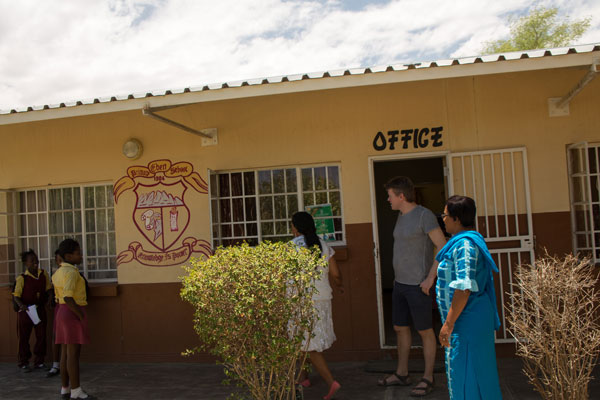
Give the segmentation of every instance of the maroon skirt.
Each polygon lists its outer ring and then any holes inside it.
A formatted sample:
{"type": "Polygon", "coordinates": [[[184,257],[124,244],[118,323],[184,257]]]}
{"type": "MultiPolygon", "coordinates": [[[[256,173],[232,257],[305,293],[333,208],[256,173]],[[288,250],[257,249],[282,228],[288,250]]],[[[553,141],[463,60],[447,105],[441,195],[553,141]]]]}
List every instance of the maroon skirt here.
{"type": "Polygon", "coordinates": [[[79,320],[76,314],[71,311],[67,305],[63,304],[57,304],[57,310],[55,316],[55,331],[56,335],[55,340],[55,344],[89,344],[90,342],[87,315],[85,311],[85,307],[78,306],[84,316],[83,320],[79,320]]]}

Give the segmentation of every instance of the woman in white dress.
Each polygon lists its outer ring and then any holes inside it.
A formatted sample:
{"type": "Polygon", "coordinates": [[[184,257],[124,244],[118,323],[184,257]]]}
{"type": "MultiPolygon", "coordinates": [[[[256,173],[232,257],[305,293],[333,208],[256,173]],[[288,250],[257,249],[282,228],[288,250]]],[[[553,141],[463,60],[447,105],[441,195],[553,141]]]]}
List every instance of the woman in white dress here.
{"type": "MultiPolygon", "coordinates": [[[[336,338],[333,328],[331,300],[332,292],[330,281],[343,293],[341,273],[333,256],[336,252],[317,236],[315,224],[311,215],[306,212],[296,212],[292,218],[292,231],[294,235],[292,242],[298,246],[309,248],[317,246],[320,254],[328,259],[328,265],[324,266],[320,278],[314,283],[317,291],[313,296],[313,301],[318,317],[313,330],[314,337],[310,341],[307,348],[304,343],[304,350],[308,352],[310,361],[316,370],[325,381],[330,389],[324,400],[332,399],[334,394],[342,387],[332,376],[322,352],[331,347],[336,338]]],[[[310,386],[310,382],[305,373],[300,380],[302,385],[306,387],[310,386]]]]}

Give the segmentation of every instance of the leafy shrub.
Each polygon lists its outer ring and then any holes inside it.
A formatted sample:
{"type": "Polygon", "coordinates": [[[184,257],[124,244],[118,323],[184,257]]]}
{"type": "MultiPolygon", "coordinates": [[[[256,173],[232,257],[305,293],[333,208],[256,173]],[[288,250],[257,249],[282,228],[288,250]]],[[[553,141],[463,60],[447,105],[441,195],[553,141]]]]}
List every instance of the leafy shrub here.
{"type": "Polygon", "coordinates": [[[581,400],[589,398],[588,386],[600,347],[600,327],[598,323],[600,302],[600,296],[595,289],[597,274],[587,260],[580,260],[569,254],[563,260],[547,256],[538,260],[532,265],[523,265],[518,267],[512,295],[512,307],[507,307],[510,331],[517,339],[517,354],[524,359],[524,371],[537,392],[545,399],[562,400],[581,400]]]}
{"type": "Polygon", "coordinates": [[[318,276],[319,266],[326,261],[307,249],[297,247],[291,243],[272,243],[264,242],[254,248],[246,245],[217,249],[213,256],[207,259],[195,259],[186,268],[188,275],[183,278],[182,298],[194,306],[194,327],[202,343],[197,350],[207,350],[214,354],[226,368],[226,372],[247,390],[254,400],[293,399],[296,371],[306,354],[302,350],[302,340],[311,330],[315,315],[311,299],[315,290],[314,281],[318,276]]]}

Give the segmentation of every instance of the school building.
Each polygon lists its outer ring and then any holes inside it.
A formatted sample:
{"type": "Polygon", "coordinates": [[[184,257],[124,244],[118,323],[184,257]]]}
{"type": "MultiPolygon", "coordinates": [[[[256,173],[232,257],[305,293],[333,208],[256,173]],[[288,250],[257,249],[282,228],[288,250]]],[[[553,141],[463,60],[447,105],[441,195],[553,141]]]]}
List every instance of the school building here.
{"type": "MultiPolygon", "coordinates": [[[[497,334],[498,354],[510,354],[515,348],[505,322],[514,267],[539,255],[580,252],[600,263],[600,79],[596,79],[600,57],[600,44],[430,62],[304,74],[112,97],[0,112],[0,361],[17,361],[16,315],[11,306],[10,284],[23,269],[18,253],[31,247],[39,254],[42,268],[50,269],[57,244],[66,236],[78,239],[85,255],[82,270],[91,282],[89,314],[92,342],[81,355],[87,361],[182,361],[181,352],[198,342],[192,327],[192,309],[179,298],[181,267],[192,257],[207,255],[218,245],[292,238],[289,223],[292,213],[312,206],[319,214],[318,221],[336,251],[336,258],[344,277],[345,292],[332,300],[337,341],[327,354],[330,360],[380,359],[393,348],[395,339],[390,320],[392,230],[396,215],[389,208],[383,183],[395,175],[411,176],[417,187],[418,201],[439,215],[449,194],[464,194],[475,198],[478,208],[477,230],[485,236],[501,271],[495,280],[503,325],[497,334]]],[[[200,355],[194,360],[210,361],[212,357],[200,355]]]]}

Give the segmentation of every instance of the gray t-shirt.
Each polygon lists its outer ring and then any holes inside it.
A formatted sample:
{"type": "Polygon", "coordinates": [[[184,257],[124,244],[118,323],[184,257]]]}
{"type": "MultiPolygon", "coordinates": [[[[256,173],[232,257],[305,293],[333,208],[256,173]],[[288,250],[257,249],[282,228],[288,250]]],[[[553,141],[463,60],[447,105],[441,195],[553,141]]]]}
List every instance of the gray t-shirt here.
{"type": "Polygon", "coordinates": [[[410,285],[419,285],[427,276],[432,266],[433,260],[433,252],[434,244],[427,234],[439,226],[435,216],[430,210],[418,205],[405,215],[399,214],[394,230],[393,264],[395,276],[395,280],[399,283],[410,285]]]}

